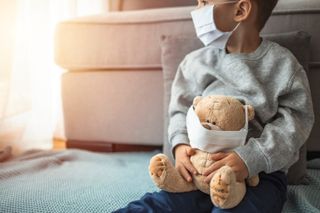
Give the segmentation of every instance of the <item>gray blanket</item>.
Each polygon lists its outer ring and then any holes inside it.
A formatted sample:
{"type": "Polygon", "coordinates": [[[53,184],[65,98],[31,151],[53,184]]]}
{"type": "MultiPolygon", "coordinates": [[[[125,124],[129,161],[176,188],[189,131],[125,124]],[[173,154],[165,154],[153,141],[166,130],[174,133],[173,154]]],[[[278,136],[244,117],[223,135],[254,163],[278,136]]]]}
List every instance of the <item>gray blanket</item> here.
{"type": "MultiPolygon", "coordinates": [[[[0,154],[0,173],[0,212],[105,212],[111,212],[116,209],[125,206],[128,202],[139,198],[146,192],[152,192],[158,190],[153,184],[148,175],[148,163],[150,158],[155,154],[154,152],[134,153],[115,153],[101,154],[76,150],[68,150],[57,152],[51,151],[29,152],[17,158],[10,158],[10,155],[2,159],[0,154]]],[[[309,163],[310,168],[308,170],[311,185],[289,186],[289,199],[283,212],[319,212],[320,204],[320,159],[309,163]]]]}

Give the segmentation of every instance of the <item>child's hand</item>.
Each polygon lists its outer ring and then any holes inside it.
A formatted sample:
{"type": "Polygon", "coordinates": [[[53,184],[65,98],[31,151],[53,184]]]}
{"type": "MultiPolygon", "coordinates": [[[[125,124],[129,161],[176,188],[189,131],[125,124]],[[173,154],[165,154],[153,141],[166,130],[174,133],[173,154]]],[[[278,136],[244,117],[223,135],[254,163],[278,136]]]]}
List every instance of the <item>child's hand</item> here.
{"type": "Polygon", "coordinates": [[[205,182],[209,183],[213,176],[215,171],[225,165],[230,166],[235,173],[237,180],[237,181],[241,182],[245,180],[248,176],[249,174],[248,169],[242,159],[234,152],[229,152],[225,153],[221,152],[219,153],[211,154],[211,159],[217,161],[214,163],[205,170],[203,174],[204,176],[208,176],[205,178],[205,182]]]}
{"type": "Polygon", "coordinates": [[[197,172],[190,161],[190,156],[191,156],[195,153],[193,149],[188,145],[180,144],[182,145],[178,145],[175,149],[175,159],[176,157],[175,166],[176,168],[181,175],[186,181],[191,182],[192,180],[191,173],[193,174],[197,174],[197,172]]]}

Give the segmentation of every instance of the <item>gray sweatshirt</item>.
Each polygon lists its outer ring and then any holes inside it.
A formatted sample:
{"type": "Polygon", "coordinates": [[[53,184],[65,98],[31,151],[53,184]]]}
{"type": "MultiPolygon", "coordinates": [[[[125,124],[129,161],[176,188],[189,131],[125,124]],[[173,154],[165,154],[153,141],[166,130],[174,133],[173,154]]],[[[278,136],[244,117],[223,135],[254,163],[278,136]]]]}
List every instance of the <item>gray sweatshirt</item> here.
{"type": "Polygon", "coordinates": [[[314,116],[309,84],[305,71],[290,51],[271,41],[263,40],[259,47],[254,52],[247,54],[240,53],[232,54],[227,54],[225,50],[216,49],[211,46],[205,47],[188,54],[179,66],[172,87],[169,109],[169,125],[168,129],[169,141],[173,148],[179,144],[189,144],[188,134],[186,128],[186,114],[195,96],[220,95],[232,96],[254,107],[256,115],[251,125],[262,130],[257,137],[249,137],[245,146],[238,147],[234,150],[246,164],[250,177],[263,171],[269,173],[279,170],[286,171],[299,158],[299,148],[306,142],[314,122],[314,116]]]}

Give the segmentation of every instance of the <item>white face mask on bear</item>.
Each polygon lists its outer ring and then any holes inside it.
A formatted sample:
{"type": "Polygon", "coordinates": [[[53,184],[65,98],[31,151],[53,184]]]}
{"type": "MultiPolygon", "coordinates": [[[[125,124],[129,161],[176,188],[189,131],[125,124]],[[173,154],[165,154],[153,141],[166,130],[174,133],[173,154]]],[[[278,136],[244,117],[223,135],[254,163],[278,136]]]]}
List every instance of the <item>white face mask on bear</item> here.
{"type": "MultiPolygon", "coordinates": [[[[239,22],[236,27],[231,31],[229,32],[223,32],[218,29],[217,28],[214,19],[214,5],[207,5],[195,10],[191,12],[192,19],[195,27],[196,33],[198,37],[206,47],[208,44],[215,46],[216,48],[223,49],[225,48],[228,41],[233,32],[235,31],[240,24],[239,22]]],[[[234,3],[238,1],[231,1],[229,2],[224,2],[219,4],[221,4],[234,3]]]]}
{"type": "Polygon", "coordinates": [[[245,126],[241,130],[237,131],[210,130],[206,129],[201,123],[192,106],[191,106],[188,111],[187,115],[186,120],[187,129],[191,147],[204,151],[209,152],[214,152],[212,153],[223,151],[231,150],[237,147],[245,144],[248,131],[248,111],[247,106],[244,106],[245,110],[245,126]]]}

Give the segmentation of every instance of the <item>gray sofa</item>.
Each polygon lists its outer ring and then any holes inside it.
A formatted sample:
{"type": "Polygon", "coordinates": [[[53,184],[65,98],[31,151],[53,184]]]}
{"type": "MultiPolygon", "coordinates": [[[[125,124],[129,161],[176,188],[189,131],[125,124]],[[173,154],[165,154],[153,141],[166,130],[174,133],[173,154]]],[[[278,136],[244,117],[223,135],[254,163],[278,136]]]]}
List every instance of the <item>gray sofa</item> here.
{"type": "MultiPolygon", "coordinates": [[[[137,148],[144,151],[147,145],[156,146],[167,145],[165,122],[164,82],[162,72],[163,65],[161,59],[161,35],[196,37],[190,16],[190,12],[194,7],[186,7],[177,7],[119,12],[115,12],[65,21],[59,24],[56,31],[55,50],[55,58],[58,65],[66,69],[66,73],[62,76],[62,91],[65,128],[68,147],[80,147],[93,150],[106,151],[123,150],[129,150],[134,148],[127,145],[144,145],[137,148]]],[[[320,71],[320,2],[316,0],[280,0],[272,16],[263,30],[262,34],[278,33],[301,30],[311,34],[310,55],[308,62],[308,76],[310,81],[316,117],[316,123],[307,144],[309,153],[313,154],[320,151],[319,139],[320,135],[320,91],[319,87],[320,71]]]]}

